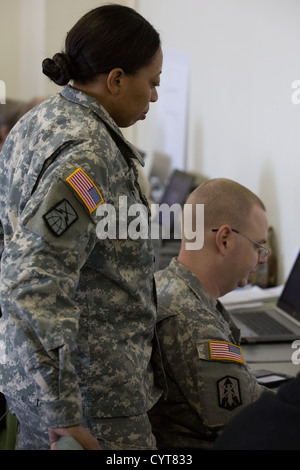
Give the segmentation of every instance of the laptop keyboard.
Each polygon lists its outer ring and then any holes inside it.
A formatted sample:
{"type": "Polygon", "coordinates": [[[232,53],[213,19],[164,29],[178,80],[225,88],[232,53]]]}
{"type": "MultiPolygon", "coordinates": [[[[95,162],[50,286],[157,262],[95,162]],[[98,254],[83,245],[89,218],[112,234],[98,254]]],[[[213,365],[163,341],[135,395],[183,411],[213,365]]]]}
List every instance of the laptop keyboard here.
{"type": "Polygon", "coordinates": [[[254,312],[247,312],[247,314],[239,313],[235,313],[235,317],[237,318],[249,328],[256,332],[256,333],[265,335],[280,334],[291,333],[291,330],[287,328],[280,323],[275,320],[263,311],[258,311],[254,312]]]}

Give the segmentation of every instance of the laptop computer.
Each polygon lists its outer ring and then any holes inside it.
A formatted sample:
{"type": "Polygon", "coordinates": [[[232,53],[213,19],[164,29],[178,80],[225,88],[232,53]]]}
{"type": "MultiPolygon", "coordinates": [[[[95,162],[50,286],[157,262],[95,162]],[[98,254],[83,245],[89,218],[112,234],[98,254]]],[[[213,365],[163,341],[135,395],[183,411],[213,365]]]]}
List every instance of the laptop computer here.
{"type": "Polygon", "coordinates": [[[229,311],[235,323],[241,330],[241,339],[243,343],[255,343],[277,342],[292,341],[300,338],[300,250],[279,298],[275,306],[263,306],[254,308],[245,308],[229,311]]]}
{"type": "MultiPolygon", "coordinates": [[[[159,202],[159,205],[167,204],[169,207],[176,204],[183,206],[187,198],[192,191],[195,179],[195,176],[186,172],[177,169],[173,171],[173,172],[159,202]]],[[[166,219],[163,218],[161,212],[159,215],[159,224],[168,226],[171,229],[173,229],[176,222],[173,212],[170,212],[170,216],[166,219]]]]}
{"type": "MultiPolygon", "coordinates": [[[[157,223],[159,228],[159,240],[153,240],[153,244],[155,253],[155,271],[163,269],[168,265],[172,258],[178,255],[181,243],[181,216],[182,210],[180,210],[180,214],[172,211],[166,211],[164,215],[161,211],[155,216],[154,223],[157,223]]],[[[161,208],[165,205],[170,208],[173,205],[179,205],[181,209],[185,203],[188,196],[194,188],[195,180],[195,176],[189,173],[175,169],[172,173],[159,202],[159,207],[161,208]]]]}
{"type": "Polygon", "coordinates": [[[170,206],[174,204],[180,204],[181,206],[185,203],[187,198],[192,191],[195,179],[195,175],[179,170],[175,169],[172,173],[159,202],[159,204],[167,204],[170,206]]]}

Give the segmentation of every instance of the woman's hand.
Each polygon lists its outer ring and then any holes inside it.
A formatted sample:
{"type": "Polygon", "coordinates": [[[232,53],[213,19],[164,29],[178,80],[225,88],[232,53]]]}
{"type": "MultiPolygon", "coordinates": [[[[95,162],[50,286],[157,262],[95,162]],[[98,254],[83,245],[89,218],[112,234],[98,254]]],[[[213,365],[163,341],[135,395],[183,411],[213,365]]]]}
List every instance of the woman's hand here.
{"type": "Polygon", "coordinates": [[[65,436],[71,436],[82,446],[84,450],[102,450],[96,438],[92,436],[92,435],[84,426],[80,424],[81,425],[72,426],[64,428],[49,428],[50,450],[56,450],[56,446],[60,437],[65,436]]]}

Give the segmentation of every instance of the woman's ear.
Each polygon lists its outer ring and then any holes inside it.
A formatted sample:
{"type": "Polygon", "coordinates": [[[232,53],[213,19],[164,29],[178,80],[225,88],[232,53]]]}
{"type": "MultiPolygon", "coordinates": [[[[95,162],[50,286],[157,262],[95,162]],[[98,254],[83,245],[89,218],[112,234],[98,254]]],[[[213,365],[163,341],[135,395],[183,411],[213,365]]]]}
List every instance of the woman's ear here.
{"type": "Polygon", "coordinates": [[[228,225],[222,225],[216,234],[216,245],[219,252],[223,255],[225,255],[228,248],[228,243],[232,233],[231,227],[228,225]]]}
{"type": "Polygon", "coordinates": [[[123,69],[119,68],[115,68],[108,74],[107,79],[107,86],[109,90],[112,95],[117,95],[121,92],[120,91],[125,75],[123,69]]]}

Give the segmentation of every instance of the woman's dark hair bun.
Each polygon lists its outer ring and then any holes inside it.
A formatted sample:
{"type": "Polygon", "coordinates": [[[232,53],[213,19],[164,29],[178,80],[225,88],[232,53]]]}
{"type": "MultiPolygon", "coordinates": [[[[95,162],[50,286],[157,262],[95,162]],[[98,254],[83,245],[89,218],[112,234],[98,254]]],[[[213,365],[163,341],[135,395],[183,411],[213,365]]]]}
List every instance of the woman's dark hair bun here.
{"type": "Polygon", "coordinates": [[[58,85],[67,85],[72,78],[72,64],[68,56],[64,53],[56,53],[52,59],[48,58],[43,61],[42,65],[43,69],[43,73],[58,85]]]}
{"type": "Polygon", "coordinates": [[[151,62],[158,51],[161,44],[159,35],[149,22],[133,9],[125,6],[114,4],[107,4],[87,12],[71,29],[67,34],[63,51],[54,55],[52,59],[47,58],[43,62],[43,73],[57,84],[62,86],[68,84],[71,79],[80,84],[91,83],[99,74],[108,74],[115,68],[122,68],[125,74],[133,75],[151,62]]]}

